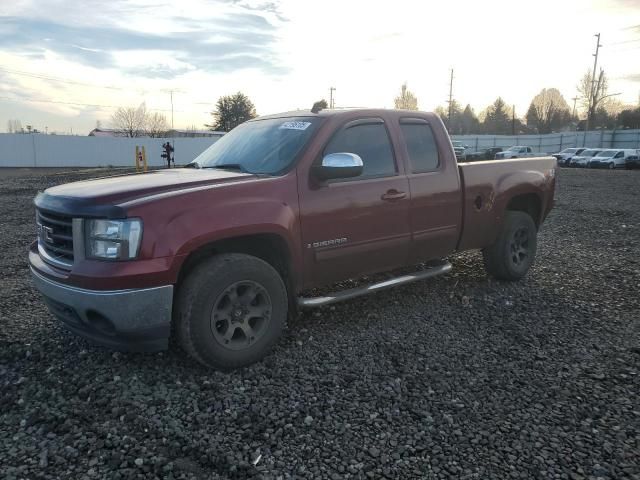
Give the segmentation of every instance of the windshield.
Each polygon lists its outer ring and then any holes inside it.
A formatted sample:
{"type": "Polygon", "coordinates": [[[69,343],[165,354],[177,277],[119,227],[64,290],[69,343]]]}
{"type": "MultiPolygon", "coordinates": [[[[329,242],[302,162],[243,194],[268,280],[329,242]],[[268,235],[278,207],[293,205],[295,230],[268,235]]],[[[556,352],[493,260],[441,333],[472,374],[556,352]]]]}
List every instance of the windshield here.
{"type": "Polygon", "coordinates": [[[452,143],[454,147],[458,147],[459,148],[463,147],[463,142],[459,141],[453,141],[452,143]]]}
{"type": "Polygon", "coordinates": [[[576,153],[578,149],[576,148],[569,148],[562,150],[561,154],[562,153],[576,153]]]}
{"type": "Polygon", "coordinates": [[[519,151],[522,147],[517,146],[513,146],[508,149],[508,151],[519,151]]]}
{"type": "Polygon", "coordinates": [[[583,152],[582,155],[586,157],[592,157],[599,153],[599,151],[597,150],[587,150],[583,152]]]}
{"type": "Polygon", "coordinates": [[[596,155],[596,157],[610,157],[614,156],[617,152],[616,150],[606,150],[596,155]]]}
{"type": "Polygon", "coordinates": [[[281,173],[289,167],[313,133],[318,122],[318,118],[306,117],[289,117],[282,118],[259,120],[243,123],[224,136],[196,158],[194,162],[202,168],[224,168],[235,169],[245,172],[275,175],[281,173]]]}

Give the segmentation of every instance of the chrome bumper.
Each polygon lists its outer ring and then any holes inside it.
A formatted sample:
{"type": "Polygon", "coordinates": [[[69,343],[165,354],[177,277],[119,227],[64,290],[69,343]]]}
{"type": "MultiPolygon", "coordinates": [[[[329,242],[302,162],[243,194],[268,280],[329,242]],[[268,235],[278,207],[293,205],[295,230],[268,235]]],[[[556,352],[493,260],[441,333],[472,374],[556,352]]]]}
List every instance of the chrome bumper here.
{"type": "Polygon", "coordinates": [[[155,351],[167,348],[172,314],[173,285],[149,288],[105,291],[88,290],[59,283],[46,278],[31,268],[32,279],[36,287],[42,294],[51,313],[64,323],[67,328],[77,334],[102,345],[120,350],[143,351],[155,351]]]}

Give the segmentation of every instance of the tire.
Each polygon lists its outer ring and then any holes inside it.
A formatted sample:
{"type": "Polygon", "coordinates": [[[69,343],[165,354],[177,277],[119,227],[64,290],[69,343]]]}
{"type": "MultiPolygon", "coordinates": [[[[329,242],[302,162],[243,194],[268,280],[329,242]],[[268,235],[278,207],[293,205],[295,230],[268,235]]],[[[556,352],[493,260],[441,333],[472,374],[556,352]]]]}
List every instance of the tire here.
{"type": "Polygon", "coordinates": [[[244,254],[222,254],[210,258],[202,262],[187,276],[178,289],[174,318],[178,343],[190,356],[207,367],[225,370],[246,366],[263,359],[279,338],[286,325],[288,310],[288,299],[286,287],[279,273],[268,263],[258,258],[244,254]]]}
{"type": "Polygon", "coordinates": [[[610,170],[614,170],[615,169],[615,165],[614,163],[610,163],[609,162],[608,167],[610,170]]]}
{"type": "Polygon", "coordinates": [[[511,281],[518,280],[525,276],[534,262],[537,246],[537,228],[531,216],[525,212],[517,211],[507,211],[502,228],[494,244],[483,249],[484,264],[486,272],[497,279],[511,281]]]}

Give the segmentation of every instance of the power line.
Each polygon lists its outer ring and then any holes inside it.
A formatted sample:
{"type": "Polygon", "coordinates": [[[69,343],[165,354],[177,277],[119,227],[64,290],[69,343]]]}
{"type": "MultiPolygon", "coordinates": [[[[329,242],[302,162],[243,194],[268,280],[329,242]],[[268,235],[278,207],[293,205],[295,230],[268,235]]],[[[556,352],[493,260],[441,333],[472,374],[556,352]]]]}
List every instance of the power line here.
{"type": "Polygon", "coordinates": [[[10,74],[51,81],[70,84],[90,87],[97,88],[102,88],[116,90],[130,90],[120,87],[108,86],[92,84],[65,79],[46,75],[38,74],[16,70],[8,69],[0,66],[0,70],[10,74]]]}
{"type": "MultiPolygon", "coordinates": [[[[121,106],[113,105],[96,104],[92,104],[76,102],[72,102],[49,100],[40,99],[22,98],[13,98],[5,96],[1,96],[0,99],[2,99],[19,102],[24,102],[47,103],[67,105],[76,106],[84,106],[100,108],[121,108],[121,106]]],[[[156,111],[166,112],[170,112],[170,109],[161,109],[149,108],[149,110],[156,111]]]]}
{"type": "Polygon", "coordinates": [[[632,39],[623,41],[615,42],[608,44],[608,46],[611,45],[618,45],[632,43],[636,42],[640,42],[640,38],[635,38],[637,39],[632,39]]]}

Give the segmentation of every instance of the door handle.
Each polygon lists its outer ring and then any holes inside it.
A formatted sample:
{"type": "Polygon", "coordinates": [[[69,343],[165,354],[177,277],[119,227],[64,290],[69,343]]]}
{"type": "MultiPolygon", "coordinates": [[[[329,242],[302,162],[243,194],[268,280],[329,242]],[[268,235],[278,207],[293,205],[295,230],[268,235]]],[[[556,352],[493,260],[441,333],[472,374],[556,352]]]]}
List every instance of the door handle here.
{"type": "Polygon", "coordinates": [[[406,192],[401,192],[394,189],[391,189],[381,196],[382,201],[383,200],[390,201],[402,199],[406,197],[406,192]]]}

